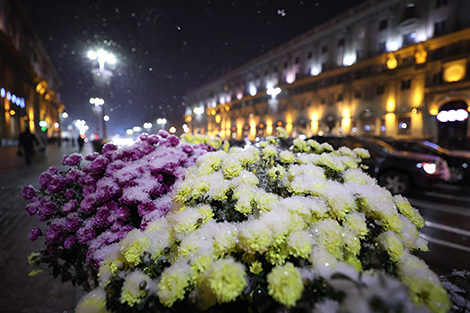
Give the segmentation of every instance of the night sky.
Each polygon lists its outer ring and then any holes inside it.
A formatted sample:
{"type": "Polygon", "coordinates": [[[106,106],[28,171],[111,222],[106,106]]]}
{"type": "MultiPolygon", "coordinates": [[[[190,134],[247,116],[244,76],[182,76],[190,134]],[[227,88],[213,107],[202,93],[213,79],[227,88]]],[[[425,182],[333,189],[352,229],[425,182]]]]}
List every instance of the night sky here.
{"type": "Polygon", "coordinates": [[[123,133],[128,128],[148,122],[154,123],[158,117],[169,119],[168,128],[171,124],[181,128],[185,106],[183,96],[189,91],[227,72],[232,70],[360,3],[365,0],[330,0],[236,1],[214,0],[207,1],[189,0],[136,0],[132,1],[98,0],[63,1],[59,0],[21,0],[37,33],[41,39],[63,83],[59,90],[62,102],[70,116],[68,120],[85,119],[93,132],[96,121],[88,100],[98,95],[93,86],[91,69],[99,67],[86,57],[90,48],[103,48],[116,55],[117,63],[107,68],[113,71],[112,92],[105,98],[110,119],[108,123],[108,134],[123,133]]]}

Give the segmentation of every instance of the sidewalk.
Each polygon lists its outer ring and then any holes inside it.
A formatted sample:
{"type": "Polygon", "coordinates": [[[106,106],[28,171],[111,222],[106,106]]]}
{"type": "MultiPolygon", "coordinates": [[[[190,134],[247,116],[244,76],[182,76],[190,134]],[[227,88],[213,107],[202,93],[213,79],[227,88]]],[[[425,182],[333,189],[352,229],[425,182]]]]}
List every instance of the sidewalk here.
{"type": "MultiPolygon", "coordinates": [[[[35,157],[31,165],[27,167],[24,158],[16,156],[17,147],[0,147],[0,280],[0,313],[17,313],[21,312],[44,313],[72,312],[76,303],[79,299],[80,293],[70,284],[61,283],[59,279],[55,279],[46,272],[36,277],[29,277],[28,274],[32,269],[28,263],[27,258],[31,252],[40,248],[42,244],[41,240],[32,243],[27,237],[31,228],[42,224],[34,217],[28,217],[24,212],[24,208],[27,203],[22,197],[21,190],[24,185],[31,184],[38,187],[37,180],[40,174],[50,166],[54,165],[60,168],[63,155],[78,152],[78,148],[64,145],[60,147],[49,145],[44,153],[35,157]]],[[[83,154],[91,153],[91,145],[85,145],[83,154]]]]}

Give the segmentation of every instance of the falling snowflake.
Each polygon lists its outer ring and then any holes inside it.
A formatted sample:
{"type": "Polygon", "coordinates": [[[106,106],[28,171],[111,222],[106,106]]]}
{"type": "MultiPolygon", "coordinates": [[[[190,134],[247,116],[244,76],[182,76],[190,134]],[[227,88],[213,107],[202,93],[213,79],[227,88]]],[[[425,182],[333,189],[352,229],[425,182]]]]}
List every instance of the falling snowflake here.
{"type": "Polygon", "coordinates": [[[287,15],[287,14],[283,8],[282,10],[278,10],[277,13],[277,14],[282,16],[283,17],[287,15]]]}

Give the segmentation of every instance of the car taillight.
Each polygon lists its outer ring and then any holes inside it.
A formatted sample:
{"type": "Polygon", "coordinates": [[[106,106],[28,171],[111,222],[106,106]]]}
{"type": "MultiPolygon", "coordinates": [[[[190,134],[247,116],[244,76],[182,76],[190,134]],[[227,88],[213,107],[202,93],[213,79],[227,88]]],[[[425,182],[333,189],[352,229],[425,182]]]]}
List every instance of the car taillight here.
{"type": "Polygon", "coordinates": [[[429,162],[422,162],[416,165],[418,168],[422,168],[426,173],[432,175],[436,173],[437,169],[437,164],[429,162]]]}

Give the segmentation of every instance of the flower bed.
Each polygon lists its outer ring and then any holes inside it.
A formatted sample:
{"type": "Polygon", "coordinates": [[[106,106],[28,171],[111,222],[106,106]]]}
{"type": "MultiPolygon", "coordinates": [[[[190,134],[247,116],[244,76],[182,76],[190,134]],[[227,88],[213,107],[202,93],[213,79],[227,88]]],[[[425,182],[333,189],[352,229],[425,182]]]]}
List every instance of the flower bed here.
{"type": "MultiPolygon", "coordinates": [[[[414,253],[427,249],[426,243],[418,234],[417,228],[424,226],[424,220],[405,198],[392,195],[361,170],[361,160],[370,156],[366,150],[342,148],[336,151],[329,145],[296,139],[290,150],[279,150],[278,141],[286,135],[282,128],[279,137],[269,137],[258,147],[236,148],[206,152],[212,146],[182,143],[174,136],[144,136],[132,147],[119,149],[107,144],[101,156],[94,154],[85,158],[91,161],[82,168],[77,154],[64,158],[64,164],[76,167],[62,174],[53,168],[40,177],[41,191],[26,187],[23,195],[32,201],[26,211],[50,223],[45,233],[47,249],[37,254],[33,261],[49,265],[53,272],[84,286],[89,291],[78,304],[77,312],[222,312],[447,312],[451,305],[438,278],[414,253]],[[84,270],[79,273],[72,269],[81,266],[84,270]]],[[[30,235],[35,240],[42,232],[35,228],[30,235]]]]}

